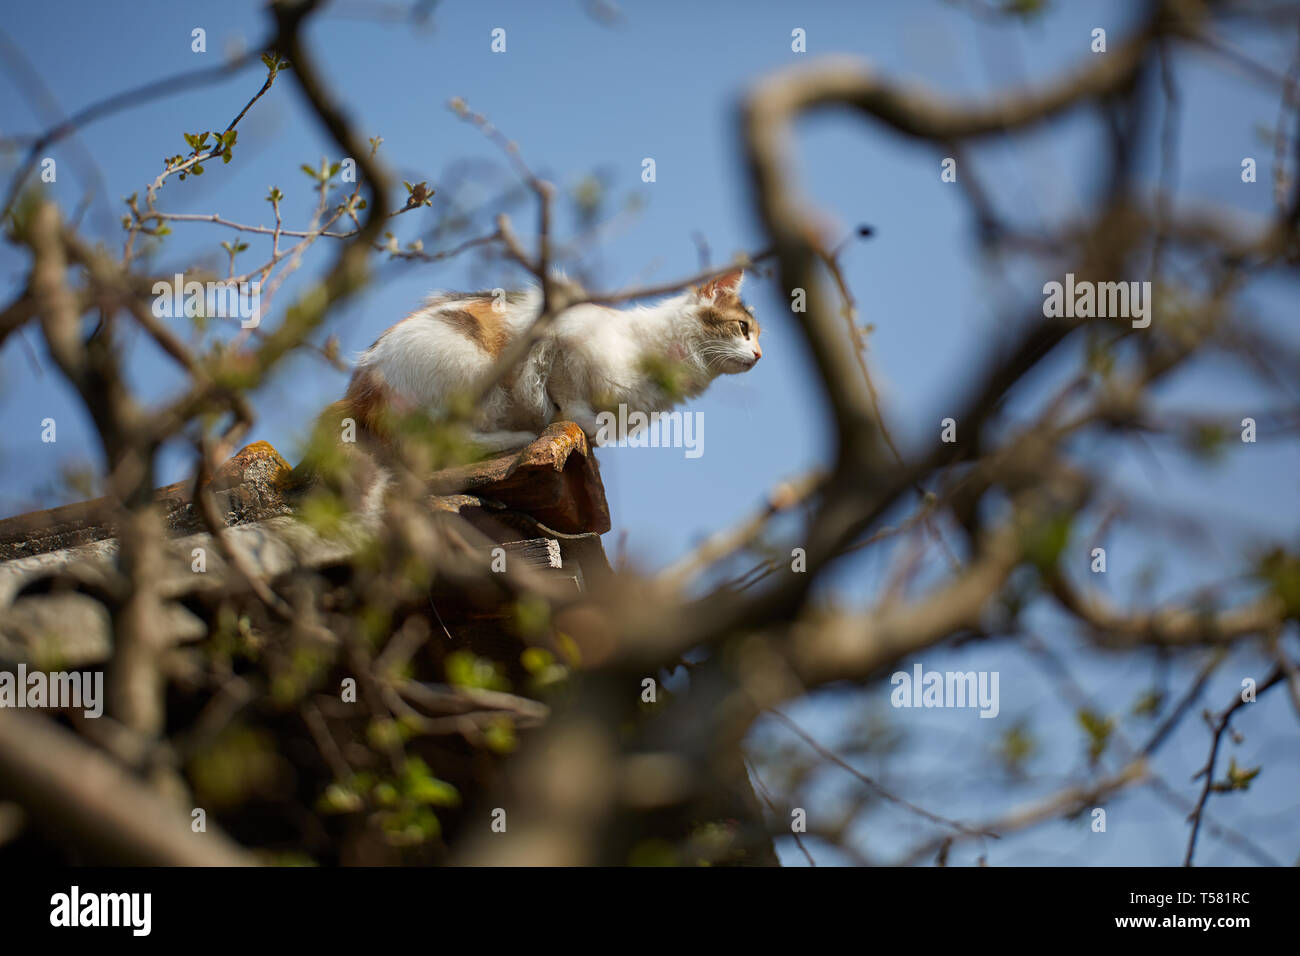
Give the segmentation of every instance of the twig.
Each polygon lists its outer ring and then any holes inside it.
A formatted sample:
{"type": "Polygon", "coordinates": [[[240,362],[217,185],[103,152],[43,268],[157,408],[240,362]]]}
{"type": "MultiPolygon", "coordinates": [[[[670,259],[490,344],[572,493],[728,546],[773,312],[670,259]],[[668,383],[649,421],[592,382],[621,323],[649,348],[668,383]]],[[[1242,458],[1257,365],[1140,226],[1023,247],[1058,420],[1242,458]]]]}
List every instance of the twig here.
{"type": "MultiPolygon", "coordinates": [[[[1191,868],[1198,837],[1201,829],[1204,811],[1214,787],[1214,771],[1222,738],[1234,714],[1247,702],[1243,696],[1239,694],[1232,704],[1211,721],[1212,741],[1206,765],[1192,779],[1204,776],[1204,782],[1200,796],[1189,818],[1193,824],[1183,865],[1191,868]]],[[[1276,667],[1257,689],[1257,694],[1261,694],[1282,681],[1285,675],[1281,667],[1276,667]]]]}

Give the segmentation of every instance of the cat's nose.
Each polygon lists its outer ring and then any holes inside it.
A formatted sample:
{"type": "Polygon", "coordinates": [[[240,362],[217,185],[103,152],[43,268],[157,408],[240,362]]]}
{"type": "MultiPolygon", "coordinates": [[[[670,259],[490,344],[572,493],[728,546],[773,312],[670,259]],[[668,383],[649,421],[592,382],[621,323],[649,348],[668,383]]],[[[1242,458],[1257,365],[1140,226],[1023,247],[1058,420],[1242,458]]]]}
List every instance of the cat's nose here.
{"type": "Polygon", "coordinates": [[[761,348],[757,344],[752,347],[753,357],[756,362],[762,357],[762,352],[761,348]]]}

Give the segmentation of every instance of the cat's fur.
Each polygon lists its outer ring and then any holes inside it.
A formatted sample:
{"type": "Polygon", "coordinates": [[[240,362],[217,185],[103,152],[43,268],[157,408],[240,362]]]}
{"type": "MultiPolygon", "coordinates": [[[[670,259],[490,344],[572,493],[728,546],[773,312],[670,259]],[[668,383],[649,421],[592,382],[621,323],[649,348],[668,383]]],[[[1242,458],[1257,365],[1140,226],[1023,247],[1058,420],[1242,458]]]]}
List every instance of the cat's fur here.
{"type": "MultiPolygon", "coordinates": [[[[683,398],[698,396],[719,374],[736,374],[752,368],[761,356],[758,322],[739,296],[743,273],[736,271],[655,304],[622,309],[586,304],[563,311],[509,379],[494,388],[477,412],[472,440],[487,450],[505,450],[525,445],[552,421],[575,421],[591,439],[598,433],[597,411],[625,406],[643,412],[666,411],[683,398]],[[671,392],[660,384],[667,370],[676,369],[677,387],[671,392]]],[[[540,291],[531,290],[494,297],[493,293],[441,293],[431,296],[425,306],[388,329],[361,355],[343,400],[331,407],[337,417],[352,417],[360,429],[383,442],[390,414],[420,409],[435,415],[446,409],[450,397],[470,390],[485,374],[507,345],[533,322],[540,308],[540,291]]]]}

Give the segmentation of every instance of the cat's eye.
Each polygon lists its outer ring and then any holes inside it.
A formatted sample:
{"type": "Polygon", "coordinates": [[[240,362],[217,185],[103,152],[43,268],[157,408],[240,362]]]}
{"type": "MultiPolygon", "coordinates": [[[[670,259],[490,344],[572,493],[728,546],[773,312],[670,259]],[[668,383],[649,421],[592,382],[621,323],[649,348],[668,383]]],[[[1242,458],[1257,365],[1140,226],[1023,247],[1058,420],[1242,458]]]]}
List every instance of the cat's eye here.
{"type": "Polygon", "coordinates": [[[738,322],[742,336],[748,340],[749,334],[749,323],[742,320],[738,322]]]}

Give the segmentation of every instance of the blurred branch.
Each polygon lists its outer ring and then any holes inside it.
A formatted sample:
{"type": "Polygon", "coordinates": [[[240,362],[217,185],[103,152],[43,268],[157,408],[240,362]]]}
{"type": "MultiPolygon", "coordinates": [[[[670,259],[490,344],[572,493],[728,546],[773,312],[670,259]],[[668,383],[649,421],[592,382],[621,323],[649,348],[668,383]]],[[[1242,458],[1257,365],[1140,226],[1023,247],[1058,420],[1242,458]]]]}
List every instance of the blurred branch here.
{"type": "Polygon", "coordinates": [[[105,861],[120,865],[179,866],[254,866],[255,859],[217,830],[193,833],[189,814],[163,799],[118,766],[114,761],[45,718],[2,707],[0,711],[0,790],[20,801],[31,819],[57,837],[87,848],[105,861]]]}

